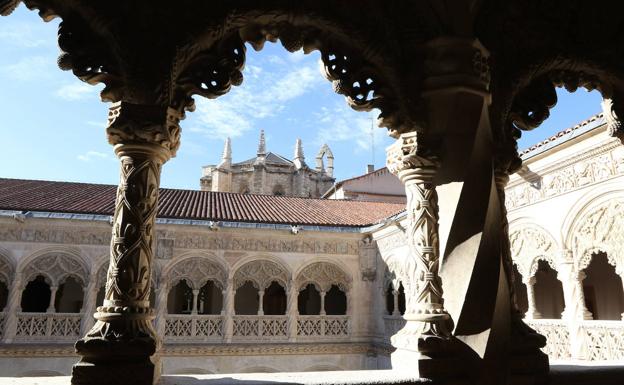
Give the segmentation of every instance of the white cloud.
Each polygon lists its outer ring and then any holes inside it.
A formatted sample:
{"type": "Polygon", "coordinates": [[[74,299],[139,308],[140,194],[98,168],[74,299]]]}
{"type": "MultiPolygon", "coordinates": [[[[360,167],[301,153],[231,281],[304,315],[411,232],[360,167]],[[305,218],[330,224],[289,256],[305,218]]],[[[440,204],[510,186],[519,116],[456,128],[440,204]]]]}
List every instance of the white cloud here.
{"type": "Polygon", "coordinates": [[[55,62],[50,60],[50,58],[42,56],[31,56],[29,57],[25,57],[13,64],[5,65],[0,67],[0,71],[4,73],[11,78],[22,81],[28,81],[41,80],[50,78],[50,72],[51,68],[56,67],[55,62]]]}
{"type": "Polygon", "coordinates": [[[106,159],[110,158],[109,154],[104,153],[96,151],[89,151],[84,154],[78,155],[77,158],[78,159],[85,162],[89,162],[93,160],[100,159],[106,159]]]}
{"type": "Polygon", "coordinates": [[[385,129],[379,128],[371,118],[380,112],[376,110],[366,114],[352,110],[344,101],[336,104],[331,108],[323,107],[316,115],[319,129],[316,140],[319,144],[326,143],[350,141],[355,144],[354,151],[358,152],[371,150],[372,145],[378,146],[384,143],[386,133],[385,129]]]}
{"type": "Polygon", "coordinates": [[[55,95],[65,100],[72,101],[79,100],[91,97],[95,95],[97,91],[97,89],[89,84],[80,82],[75,83],[67,84],[59,88],[55,93],[55,95]]]}
{"type": "Polygon", "coordinates": [[[24,22],[4,22],[0,26],[0,41],[4,45],[10,45],[25,48],[34,48],[46,45],[47,44],[54,44],[56,36],[53,32],[49,34],[45,30],[47,26],[43,26],[41,22],[34,23],[24,22]]]}
{"type": "Polygon", "coordinates": [[[229,94],[215,100],[206,100],[198,97],[196,115],[199,123],[190,130],[201,133],[213,138],[239,137],[253,128],[259,120],[276,115],[287,107],[288,102],[305,94],[315,87],[323,82],[322,76],[318,73],[314,64],[302,65],[286,65],[284,61],[281,65],[274,65],[269,72],[252,65],[247,67],[245,71],[245,81],[242,86],[233,88],[229,94]]]}

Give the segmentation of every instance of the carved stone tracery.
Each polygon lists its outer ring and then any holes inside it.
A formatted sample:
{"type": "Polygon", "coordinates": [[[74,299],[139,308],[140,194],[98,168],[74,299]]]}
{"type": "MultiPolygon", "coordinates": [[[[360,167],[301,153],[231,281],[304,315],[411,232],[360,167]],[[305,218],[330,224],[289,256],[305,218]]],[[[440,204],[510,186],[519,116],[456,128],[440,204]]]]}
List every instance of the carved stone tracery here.
{"type": "Polygon", "coordinates": [[[526,279],[535,275],[537,268],[537,260],[542,259],[547,261],[555,270],[556,246],[551,236],[547,234],[544,230],[531,226],[527,226],[512,231],[509,236],[511,248],[511,255],[520,273],[526,279]]]}
{"type": "Polygon", "coordinates": [[[330,290],[332,285],[336,285],[343,292],[348,292],[351,282],[351,280],[345,272],[337,266],[331,263],[323,262],[316,262],[307,266],[301,271],[296,279],[296,283],[299,290],[303,290],[309,284],[315,285],[320,291],[327,292],[330,290]]]}
{"type": "Polygon", "coordinates": [[[68,277],[75,278],[81,285],[85,286],[88,281],[88,270],[82,262],[71,256],[61,253],[51,253],[37,257],[29,263],[22,271],[22,276],[25,283],[31,280],[38,275],[43,275],[49,282],[51,286],[58,286],[68,277]]]}
{"type": "Polygon", "coordinates": [[[225,271],[222,266],[205,258],[199,257],[192,257],[194,258],[185,259],[176,263],[167,273],[167,280],[171,288],[182,280],[186,281],[192,289],[199,290],[205,285],[207,281],[213,281],[217,287],[223,290],[226,288],[227,276],[225,271]]]}
{"type": "Polygon", "coordinates": [[[12,282],[14,275],[14,270],[13,265],[10,260],[1,253],[0,254],[0,282],[3,282],[8,289],[12,282]]]}
{"type": "Polygon", "coordinates": [[[235,271],[233,281],[234,289],[238,289],[247,282],[251,282],[256,289],[263,290],[267,288],[275,281],[279,283],[283,288],[288,289],[289,275],[286,269],[277,263],[267,260],[255,260],[245,264],[235,271]]]}

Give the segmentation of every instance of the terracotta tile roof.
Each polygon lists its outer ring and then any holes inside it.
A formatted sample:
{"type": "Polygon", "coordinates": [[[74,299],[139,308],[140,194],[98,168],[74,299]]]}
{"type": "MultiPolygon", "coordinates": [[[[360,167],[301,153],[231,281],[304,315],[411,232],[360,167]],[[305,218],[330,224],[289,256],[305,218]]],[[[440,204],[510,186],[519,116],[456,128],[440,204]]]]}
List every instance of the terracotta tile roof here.
{"type": "MultiPolygon", "coordinates": [[[[307,225],[356,227],[374,224],[404,210],[404,205],[388,203],[317,199],[277,196],[228,193],[188,190],[164,189],[160,189],[160,205],[157,217],[166,218],[265,223],[273,223],[307,225]]],[[[96,184],[12,179],[0,178],[0,210],[37,211],[113,215],[116,186],[96,184]]]]}

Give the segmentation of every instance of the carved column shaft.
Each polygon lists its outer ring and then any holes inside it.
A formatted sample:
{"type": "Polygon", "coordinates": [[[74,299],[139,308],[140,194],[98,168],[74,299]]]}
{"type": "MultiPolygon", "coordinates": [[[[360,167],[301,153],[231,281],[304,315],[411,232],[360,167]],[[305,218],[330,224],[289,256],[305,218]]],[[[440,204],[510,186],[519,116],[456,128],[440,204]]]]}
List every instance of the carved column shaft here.
{"type": "Polygon", "coordinates": [[[297,332],[298,303],[298,299],[299,291],[297,285],[293,282],[291,282],[287,299],[288,328],[289,336],[289,341],[293,342],[296,340],[297,332]]]}
{"type": "Polygon", "coordinates": [[[156,290],[156,327],[157,335],[164,337],[166,326],[167,303],[169,291],[169,285],[165,282],[161,282],[156,290]]]}
{"type": "Polygon", "coordinates": [[[48,308],[47,308],[46,312],[50,313],[54,313],[55,311],[55,307],[56,295],[58,290],[58,286],[51,286],[50,291],[51,289],[51,291],[48,308]]]}
{"type": "Polygon", "coordinates": [[[2,341],[6,343],[11,343],[15,337],[17,329],[17,313],[21,311],[21,304],[22,294],[25,287],[21,277],[21,273],[16,273],[15,278],[14,278],[10,289],[7,303],[5,309],[6,318],[5,319],[4,333],[2,341]]]}
{"type": "Polygon", "coordinates": [[[118,186],[113,223],[109,265],[103,305],[97,308],[96,323],[83,339],[77,342],[76,349],[82,360],[74,366],[72,384],[94,384],[115,382],[122,374],[132,371],[139,384],[153,381],[155,375],[154,366],[149,358],[157,349],[159,341],[152,326],[153,312],[149,303],[152,268],[152,247],[160,181],[161,166],[174,155],[179,145],[179,121],[182,116],[177,110],[160,106],[145,106],[121,102],[113,105],[109,112],[108,138],[121,162],[120,181],[118,186]],[[120,357],[124,357],[123,365],[119,364],[120,357]]]}
{"type": "Polygon", "coordinates": [[[394,316],[398,316],[400,315],[399,306],[399,294],[398,290],[394,290],[392,291],[393,297],[393,303],[394,305],[392,315],[394,316]]]}
{"type": "Polygon", "coordinates": [[[524,284],[526,285],[527,289],[527,295],[528,309],[526,315],[528,319],[542,319],[541,313],[538,312],[536,306],[534,285],[536,281],[535,276],[528,278],[524,280],[524,284]]]}
{"type": "Polygon", "coordinates": [[[259,290],[258,295],[259,299],[258,310],[258,315],[264,315],[263,306],[263,304],[264,290],[259,290]]]}
{"type": "MultiPolygon", "coordinates": [[[[562,314],[562,318],[570,321],[583,320],[591,320],[593,317],[586,307],[582,283],[585,277],[585,273],[581,271],[577,271],[573,263],[569,262],[558,265],[557,270],[557,278],[561,281],[564,294],[565,309],[562,314]]],[[[570,251],[564,249],[563,253],[565,258],[569,255],[570,251]]],[[[565,259],[571,261],[571,256],[565,259]]]]}
{"type": "Polygon", "coordinates": [[[325,299],[326,293],[323,289],[320,293],[320,315],[326,315],[325,306],[325,299]]]}
{"type": "Polygon", "coordinates": [[[235,312],[234,302],[235,296],[236,291],[234,289],[232,280],[231,279],[227,281],[227,286],[224,297],[224,303],[223,307],[224,311],[224,338],[227,343],[231,342],[233,334],[233,319],[235,312]]]}
{"type": "Polygon", "coordinates": [[[437,168],[437,163],[431,158],[422,157],[418,152],[417,132],[402,134],[393,146],[388,148],[388,168],[404,183],[406,195],[407,227],[406,235],[410,252],[405,263],[407,278],[403,283],[406,301],[405,319],[422,322],[420,332],[423,335],[450,336],[450,317],[444,308],[442,283],[439,274],[438,196],[433,181],[437,168]]]}
{"type": "Polygon", "coordinates": [[[192,300],[191,313],[192,315],[196,315],[198,311],[197,307],[199,292],[201,290],[195,289],[193,290],[192,291],[193,298],[192,300]]]}
{"type": "Polygon", "coordinates": [[[92,276],[87,287],[85,295],[85,300],[82,308],[83,316],[81,330],[84,335],[88,330],[90,330],[93,325],[94,320],[93,315],[96,309],[97,294],[99,289],[98,284],[97,276],[92,276]]]}

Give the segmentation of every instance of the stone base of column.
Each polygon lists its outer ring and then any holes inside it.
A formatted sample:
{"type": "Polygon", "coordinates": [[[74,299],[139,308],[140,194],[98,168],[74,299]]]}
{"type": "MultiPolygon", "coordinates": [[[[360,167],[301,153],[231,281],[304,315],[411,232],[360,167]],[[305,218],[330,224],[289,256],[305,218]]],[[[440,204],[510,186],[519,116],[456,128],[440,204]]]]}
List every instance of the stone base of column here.
{"type": "Polygon", "coordinates": [[[546,345],[546,338],[524,323],[519,314],[512,318],[511,330],[512,330],[510,345],[511,350],[509,363],[511,376],[511,385],[535,385],[547,383],[549,370],[549,360],[547,355],[540,350],[546,345]]]}
{"type": "Polygon", "coordinates": [[[102,338],[96,338],[88,337],[77,342],[75,346],[77,353],[82,356],[81,360],[73,366],[71,384],[76,385],[106,385],[110,384],[127,385],[153,385],[159,376],[155,366],[150,357],[156,352],[156,342],[151,337],[123,340],[113,341],[102,338]]]}
{"type": "MultiPolygon", "coordinates": [[[[467,383],[474,365],[476,357],[465,345],[444,330],[442,336],[429,333],[433,330],[424,330],[428,326],[422,322],[408,320],[403,329],[392,337],[392,345],[397,349],[390,355],[392,370],[406,370],[417,374],[421,378],[437,380],[461,380],[459,383],[467,383]]],[[[451,382],[455,385],[456,381],[451,382]]]]}

